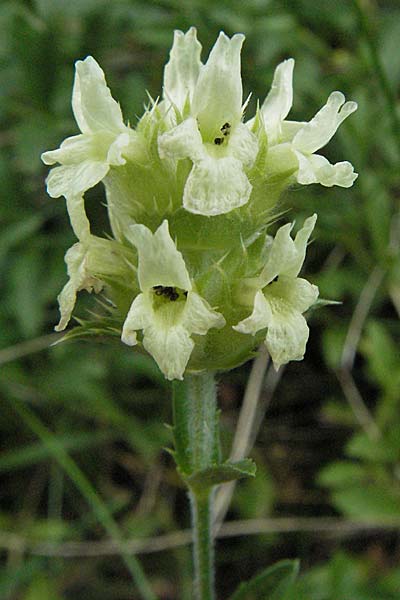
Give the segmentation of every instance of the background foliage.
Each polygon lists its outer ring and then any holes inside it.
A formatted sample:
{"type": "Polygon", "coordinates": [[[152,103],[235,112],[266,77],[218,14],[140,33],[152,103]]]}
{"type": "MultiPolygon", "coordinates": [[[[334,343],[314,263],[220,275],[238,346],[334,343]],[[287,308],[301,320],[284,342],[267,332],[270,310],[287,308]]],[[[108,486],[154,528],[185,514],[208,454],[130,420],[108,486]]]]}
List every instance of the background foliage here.
{"type": "MultiPolygon", "coordinates": [[[[319,310],[311,316],[311,336],[305,361],[288,365],[276,388],[252,454],[258,465],[257,478],[239,485],[228,520],[260,519],[256,534],[222,538],[218,543],[219,596],[226,599],[240,582],[280,558],[301,557],[301,573],[293,600],[395,600],[400,594],[399,544],[400,504],[400,328],[399,193],[400,135],[398,101],[400,78],[400,6],[398,1],[229,0],[147,0],[3,0],[0,5],[0,364],[1,430],[0,479],[0,597],[8,600],[117,599],[134,598],[128,570],[117,551],[108,557],[110,535],[126,538],[145,541],[139,558],[159,598],[191,598],[190,551],[186,536],[158,537],[189,526],[186,498],[169,455],[162,449],[170,444],[170,390],[152,361],[121,344],[72,342],[49,348],[57,318],[56,296],[66,279],[62,256],[73,240],[63,200],[50,200],[43,187],[46,170],[39,160],[40,152],[58,146],[62,139],[76,132],[70,106],[74,61],[92,53],[103,67],[114,96],[120,101],[125,116],[134,124],[149,94],[157,98],[173,29],[196,25],[206,54],[222,28],[228,35],[240,30],[248,36],[242,56],[245,96],[252,90],[252,106],[267,93],[275,65],[288,55],[296,58],[294,119],[309,119],[335,88],[359,103],[359,111],[344,124],[325,152],[330,160],[350,160],[361,175],[352,189],[299,187],[287,194],[288,218],[299,220],[317,210],[319,216],[314,243],[309,250],[307,271],[324,296],[344,303],[319,310]],[[156,552],[153,537],[166,547],[156,552]]],[[[233,433],[249,366],[221,376],[220,401],[227,452],[233,433]]],[[[95,233],[108,233],[101,186],[88,193],[88,207],[95,233]]],[[[80,299],[80,315],[95,304],[90,297],[80,299]]],[[[249,530],[248,522],[240,524],[243,535],[249,530]]]]}

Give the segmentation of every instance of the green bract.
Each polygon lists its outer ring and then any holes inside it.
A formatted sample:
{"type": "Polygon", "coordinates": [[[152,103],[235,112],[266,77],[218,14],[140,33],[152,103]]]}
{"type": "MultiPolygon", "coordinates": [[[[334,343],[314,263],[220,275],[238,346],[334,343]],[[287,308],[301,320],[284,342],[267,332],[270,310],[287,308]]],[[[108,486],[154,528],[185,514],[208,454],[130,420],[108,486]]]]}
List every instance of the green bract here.
{"type": "Polygon", "coordinates": [[[185,372],[232,368],[251,357],[258,344],[264,340],[276,366],[303,358],[309,329],[303,314],[317,299],[319,289],[298,276],[317,216],[308,219],[293,241],[290,224],[282,226],[272,240],[266,229],[277,213],[276,207],[282,191],[293,183],[351,186],[357,176],[348,161],[331,165],[324,157],[314,153],[329,141],[343,120],[357,108],[355,102],[345,102],[341,92],[332,92],[326,104],[309,123],[286,121],[292,102],[293,59],[286,60],[277,67],[270,92],[254,117],[246,121],[240,69],[240,55],[244,37],[241,33],[230,38],[221,32],[205,64],[200,61],[201,48],[193,27],[185,34],[177,30],[165,70],[162,99],[150,105],[134,129],[125,124],[119,104],[113,99],[97,62],[91,56],[77,62],[72,101],[73,111],[81,134],[66,139],[57,150],[46,152],[41,157],[46,164],[60,163],[50,171],[46,186],[51,197],[64,196],[77,243],[66,253],[69,279],[59,297],[61,317],[57,330],[67,327],[79,290],[105,294],[112,313],[113,333],[117,330],[126,344],[145,348],[155,359],[167,379],[182,378],[185,372]],[[102,180],[104,184],[113,240],[92,236],[84,205],[84,193],[102,180]]]}

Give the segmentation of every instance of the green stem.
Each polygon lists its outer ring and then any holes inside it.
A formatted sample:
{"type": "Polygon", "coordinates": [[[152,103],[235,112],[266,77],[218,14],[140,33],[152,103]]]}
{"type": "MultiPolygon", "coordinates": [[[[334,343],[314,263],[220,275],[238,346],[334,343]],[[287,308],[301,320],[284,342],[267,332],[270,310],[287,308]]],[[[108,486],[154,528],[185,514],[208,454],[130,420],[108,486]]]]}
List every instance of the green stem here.
{"type": "Polygon", "coordinates": [[[175,459],[180,472],[189,489],[192,513],[194,552],[195,586],[197,600],[211,600],[215,599],[214,588],[214,559],[212,531],[213,486],[201,479],[195,482],[193,476],[219,463],[219,431],[215,381],[213,374],[205,373],[194,376],[188,376],[184,382],[175,382],[173,398],[175,459]]]}
{"type": "Polygon", "coordinates": [[[209,489],[206,493],[196,492],[190,491],[193,526],[193,544],[195,575],[195,586],[196,596],[198,600],[214,600],[214,549],[212,535],[212,505],[213,493],[209,489]]]}

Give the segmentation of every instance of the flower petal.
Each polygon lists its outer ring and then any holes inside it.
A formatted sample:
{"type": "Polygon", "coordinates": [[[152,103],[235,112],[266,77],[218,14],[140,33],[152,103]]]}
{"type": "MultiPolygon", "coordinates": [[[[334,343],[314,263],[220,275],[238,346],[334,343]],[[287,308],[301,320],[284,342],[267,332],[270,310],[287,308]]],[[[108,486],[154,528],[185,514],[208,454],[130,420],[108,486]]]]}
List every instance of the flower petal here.
{"type": "Polygon", "coordinates": [[[170,58],[164,69],[164,97],[171,102],[182,112],[187,98],[191,101],[192,97],[202,64],[200,60],[201,46],[196,37],[196,29],[192,26],[186,33],[176,30],[174,33],[174,39],[172,48],[170,52],[170,58]]]}
{"type": "Polygon", "coordinates": [[[66,200],[67,202],[67,209],[71,225],[74,232],[79,241],[86,241],[90,236],[90,224],[86,214],[83,196],[79,194],[74,196],[67,196],[66,200]]]}
{"type": "Polygon", "coordinates": [[[226,213],[247,203],[251,193],[252,187],[243,169],[242,162],[230,156],[218,159],[207,157],[199,162],[195,162],[186,182],[183,198],[183,207],[190,212],[207,216],[213,216],[226,213]]]}
{"type": "Polygon", "coordinates": [[[88,159],[97,160],[104,160],[106,156],[106,150],[101,143],[98,135],[84,134],[69,137],[64,140],[58,149],[50,151],[44,152],[41,156],[42,161],[48,165],[52,165],[58,163],[67,165],[78,164],[83,161],[88,159]]]}
{"type": "Polygon", "coordinates": [[[61,317],[59,322],[55,329],[57,331],[61,331],[65,329],[70,319],[73,309],[75,305],[77,292],[84,289],[90,292],[94,291],[97,293],[101,291],[103,283],[87,271],[87,257],[88,247],[80,243],[75,243],[67,252],[65,256],[65,261],[67,265],[69,280],[59,295],[58,299],[61,317]]]}
{"type": "Polygon", "coordinates": [[[162,224],[154,234],[146,226],[139,224],[131,225],[129,239],[136,246],[139,255],[138,278],[142,291],[146,291],[157,285],[178,287],[189,292],[192,288],[188,272],[182,255],[177,249],[169,233],[168,223],[165,219],[162,224]]]}
{"type": "Polygon", "coordinates": [[[168,380],[179,379],[183,379],[183,375],[191,354],[194,347],[194,343],[190,337],[188,332],[184,327],[180,325],[169,328],[162,328],[155,325],[150,325],[144,332],[143,344],[146,350],[153,356],[164,375],[168,380]]]}
{"type": "Polygon", "coordinates": [[[293,145],[295,149],[307,154],[311,154],[326,145],[333,136],[342,122],[352,113],[357,109],[357,103],[353,102],[345,102],[345,97],[341,92],[337,91],[331,93],[325,106],[321,108],[310,122],[306,123],[302,129],[296,134],[293,140],[293,145]]]}
{"type": "Polygon", "coordinates": [[[126,164],[126,160],[122,154],[127,150],[131,140],[129,133],[125,132],[116,137],[116,138],[110,146],[108,150],[107,157],[107,161],[109,165],[116,166],[120,166],[126,164]]]}
{"type": "Polygon", "coordinates": [[[48,194],[53,198],[57,198],[61,196],[79,196],[102,180],[109,170],[109,166],[106,162],[86,160],[81,163],[68,165],[64,165],[52,168],[46,180],[48,194]]]}
{"type": "Polygon", "coordinates": [[[211,142],[224,123],[236,124],[240,121],[242,109],[242,85],[240,67],[240,51],[245,37],[241,34],[235,34],[230,40],[222,31],[211,51],[207,62],[200,72],[193,97],[192,114],[198,118],[199,125],[204,141],[211,142]]]}
{"type": "Polygon", "coordinates": [[[269,326],[272,318],[272,313],[270,305],[261,290],[258,290],[255,296],[253,310],[251,315],[237,324],[233,329],[241,333],[254,335],[259,331],[269,326]]]}
{"type": "Polygon", "coordinates": [[[111,93],[106,84],[104,73],[94,58],[89,55],[85,60],[76,62],[75,65],[76,70],[72,98],[72,105],[75,118],[82,133],[93,133],[104,130],[114,132],[122,132],[125,128],[120,107],[118,103],[112,98],[111,93]]]}
{"type": "Polygon", "coordinates": [[[291,178],[298,169],[298,160],[295,152],[294,152],[290,143],[280,143],[268,148],[265,165],[265,171],[267,178],[269,178],[282,180],[284,178],[291,178]]]}
{"type": "Polygon", "coordinates": [[[293,141],[293,139],[298,132],[307,124],[306,122],[288,121],[283,121],[281,125],[281,130],[280,143],[289,142],[293,141]]]}
{"type": "Polygon", "coordinates": [[[297,256],[297,251],[293,240],[290,235],[292,224],[289,223],[279,228],[272,243],[269,248],[267,261],[259,277],[260,285],[262,287],[266,286],[277,276],[284,272],[288,265],[293,263],[297,256]]]}
{"type": "Polygon", "coordinates": [[[158,144],[159,154],[161,158],[172,157],[172,158],[181,159],[189,157],[193,160],[199,160],[205,156],[202,139],[200,134],[196,120],[193,118],[188,118],[179,125],[170,131],[160,136],[158,140],[158,144]]]}
{"type": "Polygon", "coordinates": [[[258,141],[256,136],[251,132],[247,126],[242,123],[239,123],[232,132],[229,139],[229,154],[240,161],[246,168],[252,168],[258,152],[258,141]]]}
{"type": "Polygon", "coordinates": [[[261,108],[261,112],[265,125],[268,137],[268,144],[275,144],[281,134],[281,124],[288,114],[292,106],[293,100],[293,88],[292,83],[293,77],[294,59],[287,59],[278,65],[275,71],[271,89],[266,98],[261,108]]]}
{"type": "Polygon", "coordinates": [[[151,325],[153,312],[151,298],[146,294],[141,293],[136,297],[132,303],[127,316],[123,325],[121,338],[122,342],[130,346],[136,345],[137,341],[136,331],[143,329],[151,325]]]}
{"type": "Polygon", "coordinates": [[[318,216],[315,214],[305,220],[302,228],[297,233],[294,242],[294,244],[296,251],[291,260],[288,261],[285,267],[281,272],[283,274],[290,277],[296,277],[300,271],[305,259],[307,244],[315,225],[318,216]]]}
{"type": "Polygon", "coordinates": [[[295,310],[302,313],[309,309],[317,300],[319,292],[318,287],[310,283],[306,280],[302,278],[295,278],[283,275],[278,278],[280,279],[268,287],[265,293],[267,298],[271,298],[272,303],[272,296],[278,302],[282,300],[289,305],[295,310]]]}
{"type": "Polygon", "coordinates": [[[309,335],[309,329],[306,321],[300,312],[288,309],[288,307],[281,303],[279,312],[274,312],[272,321],[268,328],[265,343],[270,354],[276,369],[292,360],[301,360],[304,356],[306,345],[309,335]]]}
{"type": "Polygon", "coordinates": [[[225,320],[222,314],[214,311],[206,301],[199,295],[191,290],[188,294],[182,317],[182,325],[187,329],[190,334],[194,333],[195,334],[205,335],[209,329],[214,327],[221,328],[226,324],[225,320]]]}
{"type": "Polygon", "coordinates": [[[296,177],[299,184],[306,184],[319,183],[327,187],[331,187],[335,185],[346,188],[351,187],[358,176],[350,162],[346,161],[339,162],[333,165],[323,156],[316,154],[305,156],[301,152],[296,152],[299,165],[299,169],[296,177]]]}

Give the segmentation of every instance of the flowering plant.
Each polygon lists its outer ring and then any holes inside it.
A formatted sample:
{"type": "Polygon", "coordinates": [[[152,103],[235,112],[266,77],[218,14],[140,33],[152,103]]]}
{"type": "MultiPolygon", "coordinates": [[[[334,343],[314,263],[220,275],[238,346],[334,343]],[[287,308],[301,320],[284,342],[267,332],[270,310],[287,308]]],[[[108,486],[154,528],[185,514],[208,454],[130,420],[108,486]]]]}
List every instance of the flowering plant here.
{"type": "MultiPolygon", "coordinates": [[[[167,379],[176,381],[174,398],[176,463],[192,495],[196,528],[204,533],[195,537],[197,590],[200,598],[213,598],[210,536],[212,487],[222,482],[255,473],[250,462],[222,463],[219,455],[217,417],[212,373],[233,368],[254,356],[255,349],[264,342],[276,368],[304,356],[309,330],[304,314],[317,301],[319,288],[298,276],[305,260],[307,244],[315,226],[316,214],[306,220],[293,239],[291,223],[281,226],[272,238],[268,230],[279,214],[281,193],[294,184],[351,187],[357,175],[348,161],[333,164],[316,152],[330,140],[341,123],[357,108],[355,102],[346,102],[342,93],[335,91],[309,123],[286,120],[292,105],[293,58],[283,61],[276,69],[270,91],[254,116],[247,120],[248,100],[243,101],[240,58],[244,36],[220,34],[205,64],[200,61],[201,48],[193,27],[186,34],[176,30],[170,58],[165,68],[162,99],[152,101],[134,129],[124,121],[120,107],[107,87],[103,71],[92,56],[77,62],[71,105],[81,134],[66,139],[58,149],[43,153],[42,160],[53,167],[47,179],[48,194],[53,197],[65,196],[71,225],[78,240],[66,254],[69,279],[58,297],[61,317],[56,329],[64,331],[71,317],[79,290],[100,293],[107,297],[110,315],[101,315],[93,329],[119,336],[125,344],[139,347],[150,353],[167,379]],[[103,239],[92,234],[85,209],[84,193],[100,182],[104,183],[112,237],[103,239]]],[[[81,326],[82,333],[91,329],[91,323],[81,326]]]]}

